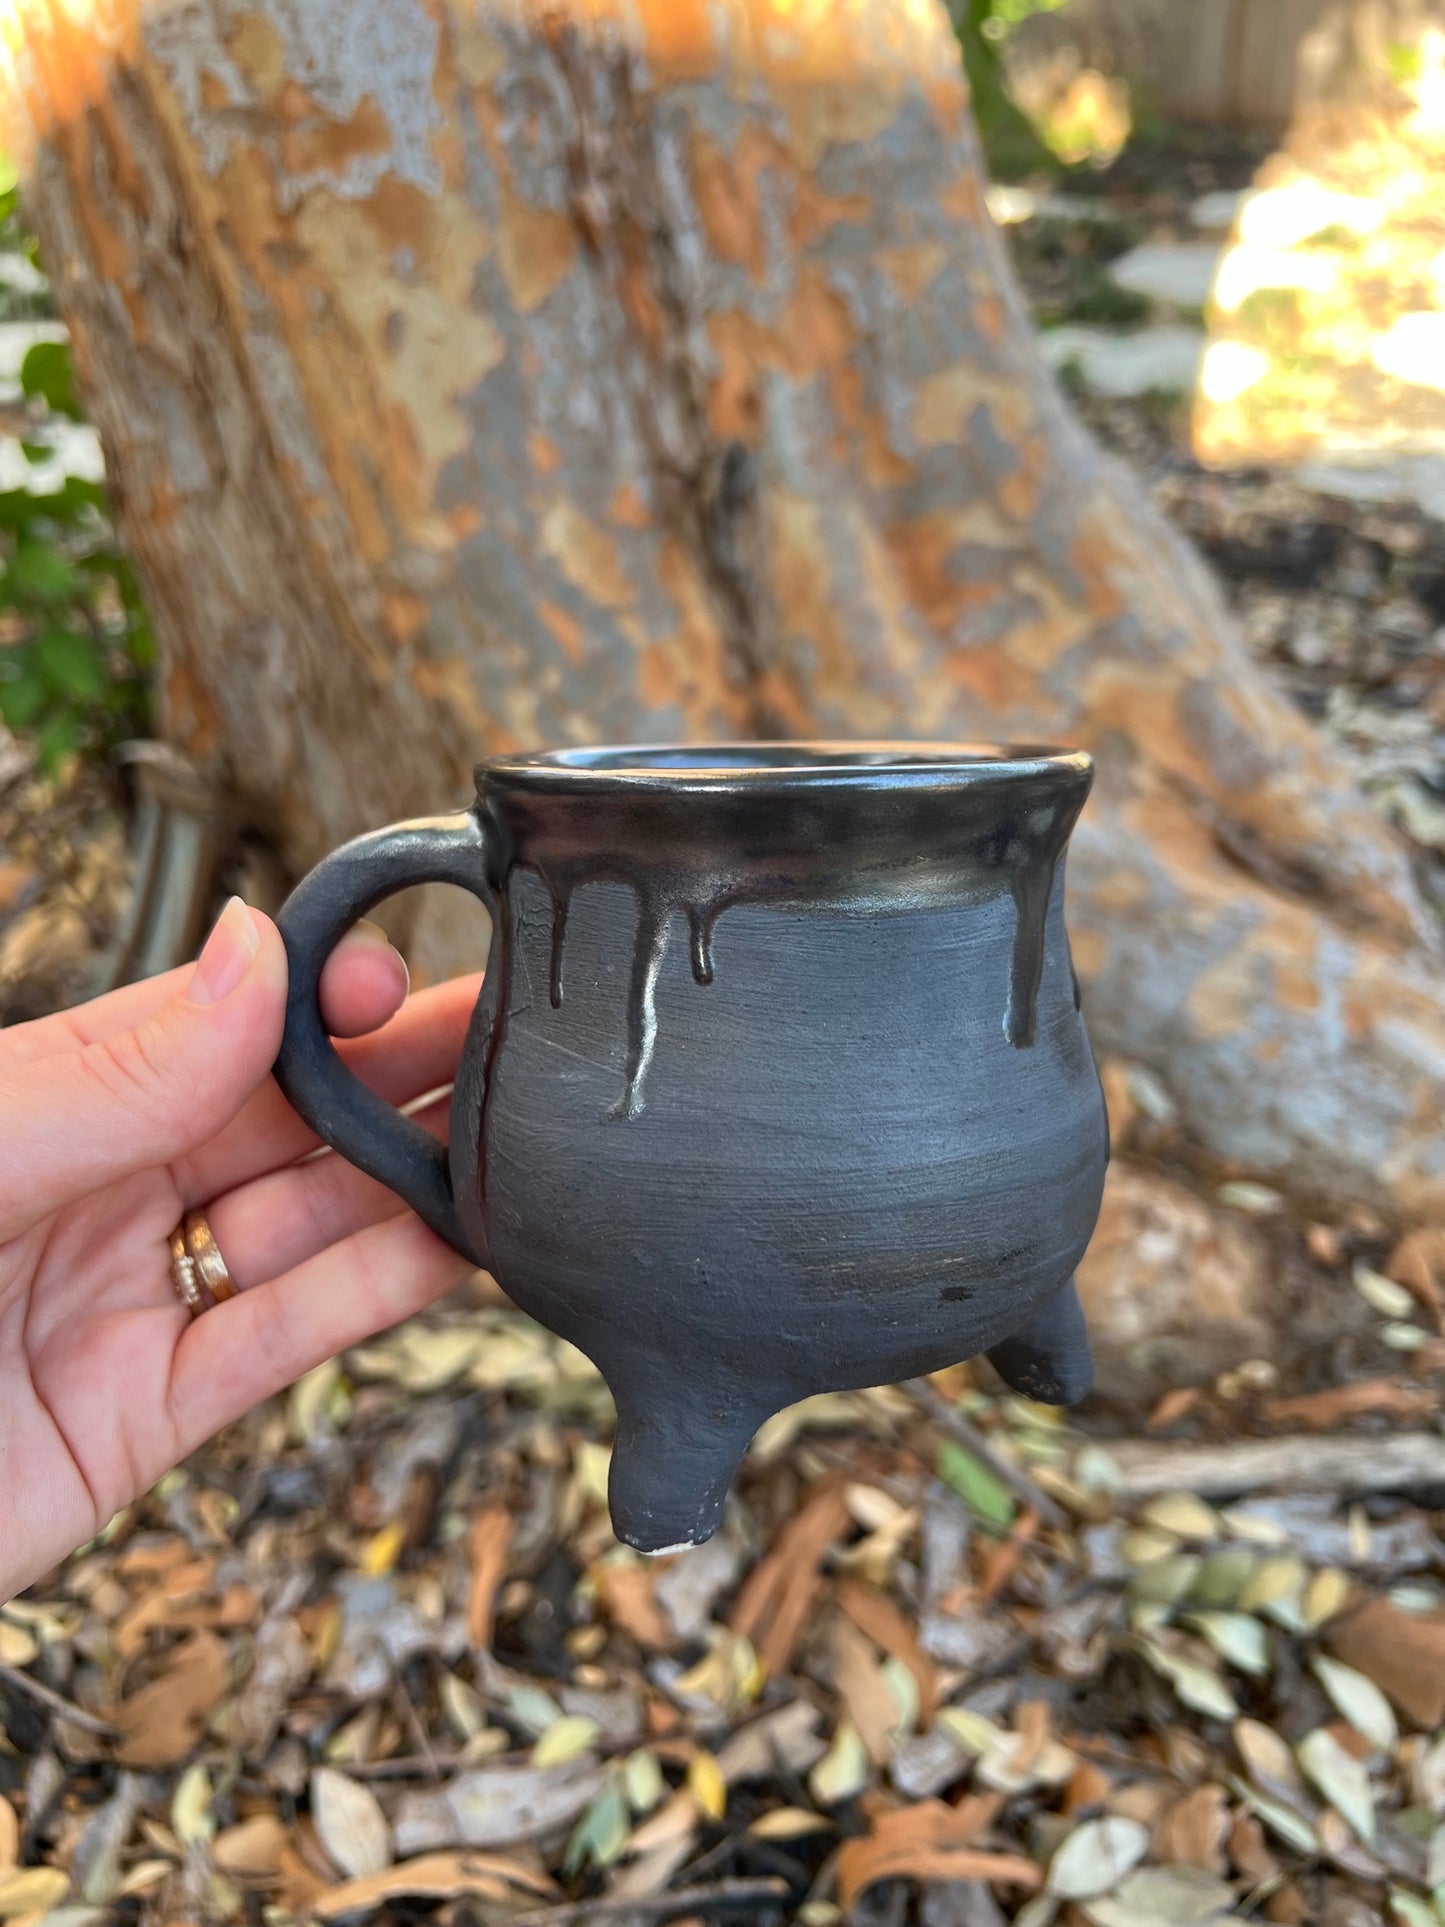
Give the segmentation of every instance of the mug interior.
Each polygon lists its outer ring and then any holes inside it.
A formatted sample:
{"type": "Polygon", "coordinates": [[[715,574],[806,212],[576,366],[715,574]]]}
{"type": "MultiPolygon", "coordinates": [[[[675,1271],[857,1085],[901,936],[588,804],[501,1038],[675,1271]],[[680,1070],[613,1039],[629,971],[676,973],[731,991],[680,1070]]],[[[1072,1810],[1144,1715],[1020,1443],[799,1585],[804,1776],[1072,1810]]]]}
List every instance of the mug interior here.
{"type": "Polygon", "coordinates": [[[480,765],[477,776],[565,785],[670,787],[678,783],[730,786],[757,782],[790,787],[853,781],[875,784],[880,774],[892,772],[906,783],[940,781],[948,785],[1009,776],[1041,776],[1050,772],[1087,776],[1093,766],[1086,752],[1047,745],[1007,745],[886,741],[774,741],[689,745],[655,745],[567,748],[502,757],[480,765]]]}

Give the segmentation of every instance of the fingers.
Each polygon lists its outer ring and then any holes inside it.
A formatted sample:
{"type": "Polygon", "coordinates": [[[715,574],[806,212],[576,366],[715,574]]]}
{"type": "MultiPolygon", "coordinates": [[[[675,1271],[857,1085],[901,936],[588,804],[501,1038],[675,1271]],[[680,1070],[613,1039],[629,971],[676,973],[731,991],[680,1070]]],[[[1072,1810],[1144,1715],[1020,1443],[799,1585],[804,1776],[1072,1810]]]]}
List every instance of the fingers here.
{"type": "MultiPolygon", "coordinates": [[[[409,997],[398,1014],[381,1030],[341,1046],[342,1057],[365,1084],[392,1103],[404,1104],[452,1081],[481,984],[479,975],[442,984],[409,997]]],[[[268,1078],[223,1134],[172,1163],[172,1175],[187,1205],[202,1204],[316,1149],[318,1141],[291,1109],[273,1081],[268,1078]]]]}
{"type": "Polygon", "coordinates": [[[184,1331],[173,1360],[170,1403],[182,1450],[187,1451],[263,1399],[277,1393],[323,1361],[420,1310],[460,1282],[472,1268],[408,1212],[373,1225],[279,1277],[201,1315],[184,1331]]]}
{"type": "MultiPolygon", "coordinates": [[[[395,1215],[401,1206],[397,1195],[334,1154],[274,1171],[213,1200],[206,1208],[206,1216],[232,1279],[243,1291],[273,1279],[367,1226],[395,1215]]],[[[412,1114],[417,1121],[439,1138],[445,1139],[450,1099],[441,1099],[412,1114]]]]}
{"type": "MultiPolygon", "coordinates": [[[[143,1023],[185,987],[195,966],[188,964],[44,1018],[0,1030],[0,1076],[17,1066],[112,1038],[143,1023]]],[[[322,1012],[332,1036],[353,1037],[384,1025],[405,999],[408,983],[406,965],[377,926],[363,920],[346,933],[324,966],[320,989],[322,1012]]]]}
{"type": "Polygon", "coordinates": [[[187,981],[138,1024],[81,1047],[0,1073],[0,1115],[7,1125],[0,1144],[0,1236],[11,1236],[61,1207],[135,1172],[168,1162],[221,1132],[265,1077],[281,1039],[287,966],[280,935],[271,921],[234,898],[220,917],[187,981]]]}

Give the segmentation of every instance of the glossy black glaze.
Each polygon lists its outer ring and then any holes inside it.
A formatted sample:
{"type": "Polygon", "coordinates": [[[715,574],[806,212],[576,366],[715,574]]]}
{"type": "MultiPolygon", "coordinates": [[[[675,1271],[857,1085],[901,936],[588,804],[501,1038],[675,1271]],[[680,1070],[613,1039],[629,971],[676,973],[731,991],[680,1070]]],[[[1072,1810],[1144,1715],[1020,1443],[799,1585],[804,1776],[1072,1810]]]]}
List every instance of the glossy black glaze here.
{"type": "Polygon", "coordinates": [[[618,1536],[648,1551],[697,1541],[714,1531],[737,1460],[766,1416],[809,1393],[902,1379],[986,1350],[1007,1382],[1034,1397],[1063,1403],[1088,1390],[1089,1346],[1071,1276],[1096,1220],[1108,1148],[1102,1097],[1081,1019],[1063,919],[1063,851],[1092,779],[1080,752],[957,746],[777,744],[678,750],[601,750],[504,759],[480,767],[473,810],[360,838],[321,863],[282,911],[293,984],[278,1077],[297,1109],[340,1151],[399,1191],[439,1233],[491,1270],[518,1304],[590,1354],[619,1404],[610,1501],[618,1536]],[[315,1000],[321,962],[344,928],[392,890],[438,878],[475,890],[493,909],[492,955],[453,1096],[450,1157],[349,1077],[323,1034],[315,1000]]]}

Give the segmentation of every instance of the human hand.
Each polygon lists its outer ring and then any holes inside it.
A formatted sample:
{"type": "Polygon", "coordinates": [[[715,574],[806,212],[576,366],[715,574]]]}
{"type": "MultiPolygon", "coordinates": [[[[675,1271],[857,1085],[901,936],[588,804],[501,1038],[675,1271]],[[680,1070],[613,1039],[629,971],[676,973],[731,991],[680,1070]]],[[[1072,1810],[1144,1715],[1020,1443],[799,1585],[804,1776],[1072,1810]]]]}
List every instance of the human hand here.
{"type": "MultiPolygon", "coordinates": [[[[31,1583],[216,1430],[338,1351],[416,1311],[456,1283],[469,1267],[385,1189],[331,1153],[301,1163],[318,1145],[268,1076],[282,1036],[287,976],[284,946],[272,921],[233,898],[194,964],[38,1021],[0,1030],[0,1603],[31,1583]],[[187,1209],[203,1206],[238,1295],[192,1319],[172,1284],[168,1235],[187,1209]]],[[[336,948],[321,982],[322,1012],[353,1070],[389,1101],[405,1104],[451,1081],[478,989],[475,977],[407,996],[406,967],[377,930],[361,925],[336,948]]],[[[445,1100],[418,1112],[419,1121],[445,1135],[445,1100]]]]}

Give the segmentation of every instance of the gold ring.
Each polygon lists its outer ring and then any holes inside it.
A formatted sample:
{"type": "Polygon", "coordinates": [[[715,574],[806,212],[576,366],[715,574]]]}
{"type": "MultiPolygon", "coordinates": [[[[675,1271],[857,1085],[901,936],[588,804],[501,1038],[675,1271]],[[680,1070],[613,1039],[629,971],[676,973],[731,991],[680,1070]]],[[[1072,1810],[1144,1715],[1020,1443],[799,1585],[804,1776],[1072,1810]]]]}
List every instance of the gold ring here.
{"type": "Polygon", "coordinates": [[[225,1302],[236,1295],[236,1287],[220,1252],[206,1216],[200,1209],[193,1209],[186,1214],[182,1224],[186,1251],[191,1258],[198,1281],[216,1305],[225,1302]]]}
{"type": "Polygon", "coordinates": [[[169,1235],[170,1269],[173,1286],[177,1295],[186,1307],[192,1320],[198,1317],[205,1308],[198,1281],[194,1262],[188,1251],[182,1226],[178,1224],[169,1235]]]}

